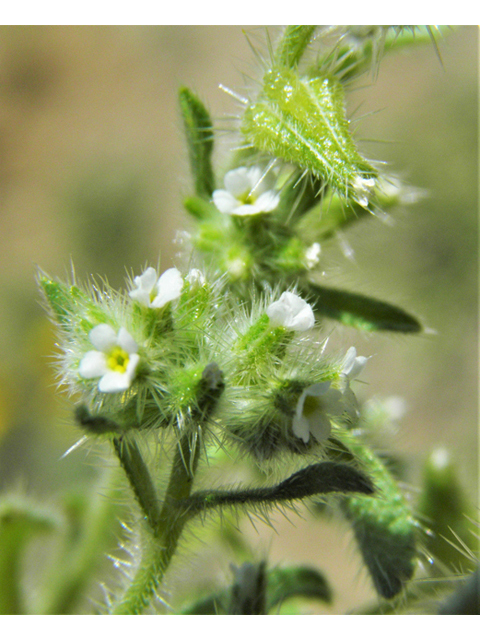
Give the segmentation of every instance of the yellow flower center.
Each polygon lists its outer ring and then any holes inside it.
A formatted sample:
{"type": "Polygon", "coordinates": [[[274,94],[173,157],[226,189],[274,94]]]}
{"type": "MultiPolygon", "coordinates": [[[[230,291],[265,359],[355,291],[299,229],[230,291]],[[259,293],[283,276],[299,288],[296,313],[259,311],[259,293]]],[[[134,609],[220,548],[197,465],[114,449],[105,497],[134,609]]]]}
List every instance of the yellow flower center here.
{"type": "Polygon", "coordinates": [[[242,203],[243,204],[254,204],[257,198],[257,197],[250,192],[251,191],[246,191],[239,199],[242,203]]]}
{"type": "Polygon", "coordinates": [[[125,373],[129,362],[129,354],[125,351],[119,347],[115,347],[110,353],[107,359],[107,366],[112,370],[119,373],[125,373]]]}

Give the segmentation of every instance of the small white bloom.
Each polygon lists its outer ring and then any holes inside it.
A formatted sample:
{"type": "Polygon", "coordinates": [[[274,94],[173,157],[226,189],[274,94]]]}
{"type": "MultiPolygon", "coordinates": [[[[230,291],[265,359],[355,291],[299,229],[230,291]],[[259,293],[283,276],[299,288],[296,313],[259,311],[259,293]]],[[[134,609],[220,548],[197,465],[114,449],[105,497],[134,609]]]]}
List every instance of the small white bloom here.
{"type": "Polygon", "coordinates": [[[374,178],[364,178],[360,176],[356,176],[352,186],[354,193],[353,197],[356,202],[366,209],[369,203],[369,198],[371,197],[373,188],[374,188],[376,183],[374,178]]]}
{"type": "Polygon", "coordinates": [[[282,326],[288,329],[299,331],[306,331],[310,329],[314,326],[315,320],[312,308],[309,304],[296,294],[287,291],[282,294],[279,300],[269,305],[266,312],[273,326],[282,326]]]}
{"type": "Polygon", "coordinates": [[[185,279],[191,286],[196,286],[201,287],[206,283],[206,279],[203,273],[199,269],[193,268],[189,270],[189,271],[185,279]]]}
{"type": "Polygon", "coordinates": [[[151,308],[162,308],[169,302],[179,298],[183,285],[183,279],[179,271],[175,268],[168,269],[158,279],[156,270],[152,267],[146,269],[142,275],[134,278],[134,282],[136,288],[129,292],[130,297],[144,306],[151,308]]]}
{"type": "Polygon", "coordinates": [[[319,243],[315,242],[306,250],[305,255],[305,263],[308,269],[313,269],[318,263],[321,250],[321,247],[319,243]]]}
{"type": "Polygon", "coordinates": [[[302,392],[297,403],[295,414],[292,425],[294,435],[302,439],[305,443],[309,442],[310,434],[319,442],[328,438],[331,432],[331,417],[339,416],[343,414],[344,406],[343,395],[341,391],[330,387],[330,382],[324,382],[311,385],[302,392]]]}
{"type": "Polygon", "coordinates": [[[341,374],[346,377],[349,381],[354,379],[358,377],[363,370],[366,364],[370,357],[358,356],[357,358],[355,347],[351,346],[348,350],[344,359],[343,364],[343,368],[341,374]]]}
{"type": "Polygon", "coordinates": [[[269,177],[263,175],[263,170],[259,167],[242,167],[229,171],[225,176],[224,180],[225,190],[215,190],[212,197],[215,205],[221,213],[244,216],[270,212],[277,208],[281,198],[278,193],[271,188],[269,177]]]}
{"type": "Polygon", "coordinates": [[[122,328],[116,334],[114,329],[107,324],[99,324],[90,331],[89,338],[96,350],[88,351],[80,362],[79,369],[80,376],[86,379],[100,378],[98,385],[99,391],[109,393],[125,391],[132,383],[140,358],[137,352],[139,347],[126,329],[122,328]]]}

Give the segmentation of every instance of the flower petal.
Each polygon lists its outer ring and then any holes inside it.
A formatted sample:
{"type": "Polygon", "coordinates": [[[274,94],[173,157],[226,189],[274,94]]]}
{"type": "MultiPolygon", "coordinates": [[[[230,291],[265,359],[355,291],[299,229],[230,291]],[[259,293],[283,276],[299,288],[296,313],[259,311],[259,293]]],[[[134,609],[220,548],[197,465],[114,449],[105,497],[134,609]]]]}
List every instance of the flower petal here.
{"type": "Polygon", "coordinates": [[[229,191],[223,190],[215,190],[212,195],[213,201],[218,210],[222,213],[226,214],[230,214],[235,208],[239,206],[239,202],[229,191]]]}
{"type": "Polygon", "coordinates": [[[332,427],[330,419],[328,415],[321,411],[313,413],[309,418],[309,428],[310,432],[315,439],[319,442],[327,439],[330,435],[332,427]]]}
{"type": "Polygon", "coordinates": [[[315,324],[315,320],[312,308],[307,304],[305,308],[300,311],[293,319],[289,327],[290,329],[298,331],[306,331],[312,328],[315,324]]]}
{"type": "Polygon", "coordinates": [[[279,300],[269,305],[266,312],[274,326],[284,326],[285,328],[300,331],[304,331],[308,330],[314,326],[315,320],[311,306],[298,296],[290,292],[284,292],[281,296],[279,300]]]}
{"type": "Polygon", "coordinates": [[[304,443],[308,443],[310,436],[310,432],[309,423],[307,419],[302,415],[295,415],[293,419],[292,425],[292,429],[295,436],[303,440],[304,443]]]}
{"type": "Polygon", "coordinates": [[[256,215],[261,213],[256,204],[257,203],[251,204],[238,204],[237,201],[237,206],[229,213],[232,215],[247,216],[252,215],[256,215]]]}
{"type": "Polygon", "coordinates": [[[350,380],[355,379],[363,370],[369,358],[362,356],[356,356],[356,349],[352,346],[348,350],[344,360],[343,365],[342,374],[346,376],[350,380]]]}
{"type": "Polygon", "coordinates": [[[125,374],[130,381],[131,384],[135,376],[137,367],[140,361],[140,356],[135,353],[130,355],[129,360],[125,374]]]}
{"type": "Polygon", "coordinates": [[[121,328],[118,333],[117,340],[117,344],[125,351],[129,354],[135,354],[138,350],[138,345],[126,329],[121,328]]]}
{"type": "Polygon", "coordinates": [[[266,191],[260,195],[255,202],[255,206],[259,212],[270,212],[277,208],[280,202],[280,198],[279,194],[273,191],[266,191]]]}
{"type": "Polygon", "coordinates": [[[152,267],[150,267],[145,270],[143,274],[134,278],[135,284],[140,288],[146,290],[150,292],[156,284],[157,280],[157,271],[152,267]]]}
{"type": "Polygon", "coordinates": [[[261,170],[256,167],[249,168],[245,167],[241,167],[227,172],[224,178],[224,183],[226,190],[236,198],[240,197],[251,192],[259,181],[261,177],[261,170]]]}
{"type": "Polygon", "coordinates": [[[174,268],[170,268],[162,274],[158,281],[157,286],[158,294],[152,302],[150,306],[153,308],[161,308],[169,302],[178,298],[179,297],[184,284],[183,279],[178,269],[174,268]]]}
{"type": "Polygon", "coordinates": [[[319,397],[326,394],[329,389],[331,384],[330,381],[320,383],[316,383],[310,386],[303,391],[301,397],[311,396],[315,397],[319,397]]]}
{"type": "Polygon", "coordinates": [[[134,278],[134,282],[137,288],[129,292],[130,297],[145,306],[149,306],[151,293],[157,281],[157,275],[156,270],[152,267],[150,267],[145,270],[143,274],[134,278]]]}
{"type": "Polygon", "coordinates": [[[109,393],[122,392],[128,389],[131,381],[125,373],[121,373],[109,370],[100,380],[98,386],[99,391],[105,393],[109,393]]]}
{"type": "Polygon", "coordinates": [[[111,350],[117,343],[117,336],[115,330],[109,325],[104,323],[99,325],[98,325],[91,330],[89,334],[89,338],[94,347],[98,350],[104,352],[111,350]]]}
{"type": "Polygon", "coordinates": [[[107,372],[108,372],[107,361],[105,354],[101,352],[92,350],[86,353],[80,363],[78,371],[80,376],[86,379],[94,378],[102,376],[107,372]]]}

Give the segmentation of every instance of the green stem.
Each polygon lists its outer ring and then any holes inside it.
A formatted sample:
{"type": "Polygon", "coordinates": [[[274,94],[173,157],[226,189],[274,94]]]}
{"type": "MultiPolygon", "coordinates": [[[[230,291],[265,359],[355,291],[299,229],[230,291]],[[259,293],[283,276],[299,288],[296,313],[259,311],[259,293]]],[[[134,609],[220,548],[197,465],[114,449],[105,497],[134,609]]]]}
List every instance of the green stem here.
{"type": "Polygon", "coordinates": [[[152,528],[153,536],[143,554],[142,561],[132,582],[129,586],[122,599],[113,609],[111,613],[115,615],[138,615],[146,608],[161,583],[175,551],[186,520],[186,513],[183,507],[183,501],[190,496],[193,483],[194,476],[198,462],[200,448],[196,445],[192,451],[191,434],[186,434],[180,439],[172,466],[170,478],[163,505],[158,520],[152,528]]]}
{"type": "Polygon", "coordinates": [[[125,472],[139,504],[149,524],[152,531],[156,531],[160,521],[160,502],[152,479],[136,442],[132,439],[125,437],[115,437],[113,440],[114,449],[125,472]]]}

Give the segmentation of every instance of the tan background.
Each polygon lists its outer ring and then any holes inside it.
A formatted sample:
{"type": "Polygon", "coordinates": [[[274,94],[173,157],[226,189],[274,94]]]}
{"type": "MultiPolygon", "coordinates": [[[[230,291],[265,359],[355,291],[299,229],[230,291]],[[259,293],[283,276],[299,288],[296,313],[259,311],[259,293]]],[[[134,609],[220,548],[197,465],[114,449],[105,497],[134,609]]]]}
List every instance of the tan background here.
{"type": "MultiPolygon", "coordinates": [[[[105,275],[113,286],[121,286],[127,266],[137,271],[148,261],[155,264],[161,251],[163,269],[172,265],[174,231],[186,224],[180,197],[188,192],[187,164],[176,100],[178,87],[184,84],[196,90],[210,108],[218,128],[228,132],[238,105],[218,88],[219,82],[242,93],[245,76],[256,74],[254,57],[240,27],[2,27],[0,37],[0,350],[0,482],[5,489],[20,485],[35,496],[55,496],[67,487],[95,478],[95,462],[82,450],[59,462],[59,457],[80,435],[71,421],[69,403],[56,394],[48,359],[54,348],[53,334],[40,304],[34,281],[35,265],[63,278],[72,260],[80,281],[92,273],[105,275]]],[[[419,315],[437,333],[418,337],[364,336],[342,330],[335,335],[344,347],[354,343],[361,355],[373,355],[364,377],[369,386],[360,388],[361,397],[401,395],[410,408],[393,443],[408,459],[414,484],[428,450],[439,444],[447,445],[458,462],[461,478],[473,498],[477,488],[478,431],[477,426],[477,134],[478,32],[474,26],[457,29],[440,45],[443,69],[430,45],[384,61],[374,87],[365,79],[350,99],[350,110],[358,115],[381,110],[359,122],[359,137],[394,142],[361,144],[369,157],[389,160],[392,169],[416,185],[429,190],[430,196],[400,216],[392,228],[374,220],[351,231],[346,239],[356,251],[356,262],[349,262],[337,247],[324,252],[327,281],[391,300],[419,315]]],[[[359,569],[353,544],[343,528],[305,524],[295,519],[295,526],[278,517],[278,536],[260,526],[261,539],[252,538],[260,555],[270,548],[272,560],[310,560],[329,574],[339,595],[335,608],[323,611],[340,613],[369,597],[368,579],[359,569]]],[[[263,37],[263,29],[248,27],[252,43],[263,37]]],[[[217,158],[229,140],[227,132],[221,136],[217,158]]],[[[220,563],[219,570],[228,573],[228,562],[220,563]]]]}

